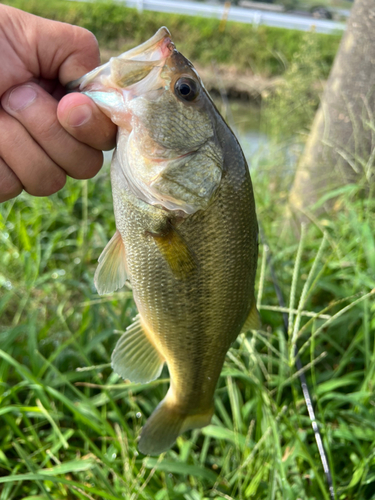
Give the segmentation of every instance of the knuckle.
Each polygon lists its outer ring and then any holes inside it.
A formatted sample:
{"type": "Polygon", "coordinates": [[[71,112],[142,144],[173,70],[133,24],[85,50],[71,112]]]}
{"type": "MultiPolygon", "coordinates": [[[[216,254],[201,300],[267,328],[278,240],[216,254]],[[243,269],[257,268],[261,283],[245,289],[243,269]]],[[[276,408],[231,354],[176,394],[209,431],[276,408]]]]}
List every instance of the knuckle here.
{"type": "Polygon", "coordinates": [[[98,49],[99,51],[99,45],[96,36],[90,31],[84,28],[80,28],[81,32],[81,35],[84,41],[90,45],[98,49]]]}
{"type": "Polygon", "coordinates": [[[99,45],[97,39],[93,33],[87,29],[75,25],[76,33],[75,31],[76,40],[79,44],[80,50],[86,50],[91,53],[99,56],[99,45]]]}
{"type": "Polygon", "coordinates": [[[11,200],[12,199],[19,195],[22,191],[22,188],[19,189],[14,191],[15,192],[9,193],[2,193],[0,190],[0,203],[11,200]]]}
{"type": "Polygon", "coordinates": [[[65,185],[66,181],[66,175],[61,171],[55,171],[53,176],[51,175],[45,179],[43,183],[36,184],[27,188],[27,192],[32,195],[41,197],[42,196],[49,196],[57,192],[62,189],[65,185]]]}
{"type": "Polygon", "coordinates": [[[60,190],[65,186],[66,182],[66,175],[61,171],[50,179],[47,186],[48,191],[48,195],[54,194],[60,190]]]}
{"type": "Polygon", "coordinates": [[[42,122],[34,121],[34,130],[32,131],[32,135],[37,142],[41,144],[48,144],[54,141],[56,142],[62,140],[63,134],[61,128],[58,126],[54,117],[45,116],[42,122]]]}
{"type": "Polygon", "coordinates": [[[101,168],[103,164],[103,154],[99,151],[92,151],[92,153],[86,156],[84,160],[79,163],[79,167],[74,170],[75,171],[70,173],[70,176],[76,179],[89,179],[95,176],[101,168]]]}
{"type": "Polygon", "coordinates": [[[21,193],[23,189],[22,185],[18,179],[15,175],[7,175],[6,172],[3,176],[0,170],[0,202],[6,201],[11,199],[15,197],[21,193]]]}

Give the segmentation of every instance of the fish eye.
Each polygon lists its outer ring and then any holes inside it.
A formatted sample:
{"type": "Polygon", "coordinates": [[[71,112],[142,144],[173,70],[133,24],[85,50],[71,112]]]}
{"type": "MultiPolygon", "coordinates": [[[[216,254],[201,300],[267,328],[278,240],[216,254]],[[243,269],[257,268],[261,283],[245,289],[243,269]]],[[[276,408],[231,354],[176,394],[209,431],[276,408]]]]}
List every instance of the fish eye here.
{"type": "Polygon", "coordinates": [[[197,83],[192,79],[184,77],[178,80],[175,84],[175,92],[178,97],[186,101],[193,101],[197,96],[199,92],[197,83]]]}

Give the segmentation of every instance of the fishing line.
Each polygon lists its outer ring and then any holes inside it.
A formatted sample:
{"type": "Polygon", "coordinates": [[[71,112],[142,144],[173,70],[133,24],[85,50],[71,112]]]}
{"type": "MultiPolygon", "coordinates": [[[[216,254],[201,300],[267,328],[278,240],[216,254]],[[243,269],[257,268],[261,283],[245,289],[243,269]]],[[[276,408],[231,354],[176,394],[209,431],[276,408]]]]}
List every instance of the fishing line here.
{"type": "MultiPolygon", "coordinates": [[[[336,500],[336,497],[333,485],[332,476],[329,464],[322,439],[318,424],[316,420],[315,414],[309,389],[305,375],[303,371],[303,366],[298,353],[297,344],[294,348],[295,365],[298,372],[302,391],[310,420],[321,461],[325,475],[331,499],[336,500]]],[[[279,304],[282,308],[286,308],[286,304],[279,284],[273,264],[273,257],[261,226],[259,224],[259,231],[263,247],[267,253],[267,263],[269,267],[273,284],[278,300],[279,304]]],[[[284,333],[287,339],[288,337],[288,333],[289,321],[287,312],[282,312],[283,318],[284,333]]]]}

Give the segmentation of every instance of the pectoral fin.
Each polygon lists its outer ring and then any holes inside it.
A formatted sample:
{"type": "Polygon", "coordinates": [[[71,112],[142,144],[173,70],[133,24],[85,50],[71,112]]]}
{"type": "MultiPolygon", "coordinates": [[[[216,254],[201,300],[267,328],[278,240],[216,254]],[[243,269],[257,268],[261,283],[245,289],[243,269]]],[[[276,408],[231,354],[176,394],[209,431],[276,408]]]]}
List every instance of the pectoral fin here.
{"type": "Polygon", "coordinates": [[[147,383],[158,378],[162,370],[164,360],[149,339],[139,316],[128,328],[120,338],[112,355],[112,367],[114,371],[124,379],[137,383],[147,383]]]}
{"type": "Polygon", "coordinates": [[[99,264],[96,270],[94,278],[94,282],[97,290],[100,295],[107,293],[111,293],[122,287],[125,283],[127,279],[125,246],[118,229],[108,243],[99,258],[99,264]]]}
{"type": "Polygon", "coordinates": [[[186,277],[196,269],[196,263],[192,253],[183,239],[173,227],[172,225],[169,225],[167,232],[159,235],[150,233],[155,241],[160,252],[166,260],[174,274],[177,278],[182,279],[186,277]]]}
{"type": "Polygon", "coordinates": [[[253,299],[253,304],[249,314],[246,320],[242,329],[243,332],[249,330],[256,330],[260,328],[261,327],[261,323],[259,313],[256,307],[255,299],[253,299]]]}

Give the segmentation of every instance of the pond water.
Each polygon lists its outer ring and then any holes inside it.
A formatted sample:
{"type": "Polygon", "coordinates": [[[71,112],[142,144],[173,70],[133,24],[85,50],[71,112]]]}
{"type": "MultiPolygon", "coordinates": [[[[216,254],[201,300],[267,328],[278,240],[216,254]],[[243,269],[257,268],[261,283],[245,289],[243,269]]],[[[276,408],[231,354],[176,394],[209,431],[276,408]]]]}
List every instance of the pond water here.
{"type": "Polygon", "coordinates": [[[235,100],[229,100],[227,103],[220,100],[215,102],[220,112],[231,127],[238,139],[240,143],[251,170],[255,169],[262,164],[270,164],[275,158],[279,159],[285,172],[294,171],[299,157],[302,150],[302,143],[295,137],[286,138],[281,142],[277,142],[273,137],[266,133],[267,127],[262,116],[262,108],[259,106],[247,101],[235,100]]]}
{"type": "Polygon", "coordinates": [[[271,146],[271,140],[265,133],[261,131],[261,108],[247,101],[237,100],[229,100],[226,102],[219,99],[214,101],[220,112],[230,126],[237,137],[240,143],[246,158],[250,160],[255,157],[261,157],[268,154],[271,146]]]}

